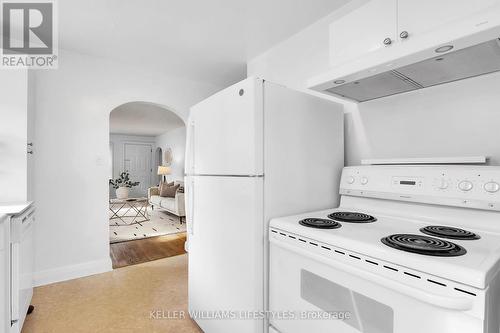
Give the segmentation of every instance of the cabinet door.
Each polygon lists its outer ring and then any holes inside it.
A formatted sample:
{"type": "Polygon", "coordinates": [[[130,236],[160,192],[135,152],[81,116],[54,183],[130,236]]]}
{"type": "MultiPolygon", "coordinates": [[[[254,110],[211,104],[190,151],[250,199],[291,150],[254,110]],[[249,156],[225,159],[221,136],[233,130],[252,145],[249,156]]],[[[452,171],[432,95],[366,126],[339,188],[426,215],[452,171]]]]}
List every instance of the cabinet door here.
{"type": "Polygon", "coordinates": [[[390,46],[384,45],[384,40],[389,37],[393,42],[396,36],[397,22],[397,0],[372,0],[361,7],[347,14],[335,21],[330,26],[330,61],[332,66],[337,66],[343,63],[357,59],[367,54],[390,46]]]}
{"type": "MultiPolygon", "coordinates": [[[[483,0],[467,1],[445,0],[398,0],[398,37],[403,32],[408,32],[408,40],[437,32],[442,28],[447,25],[458,23],[462,20],[487,11],[492,7],[500,4],[500,0],[483,0]]],[[[464,33],[471,32],[471,28],[468,24],[464,25],[464,33]]],[[[455,32],[461,33],[459,30],[455,32]]]]}

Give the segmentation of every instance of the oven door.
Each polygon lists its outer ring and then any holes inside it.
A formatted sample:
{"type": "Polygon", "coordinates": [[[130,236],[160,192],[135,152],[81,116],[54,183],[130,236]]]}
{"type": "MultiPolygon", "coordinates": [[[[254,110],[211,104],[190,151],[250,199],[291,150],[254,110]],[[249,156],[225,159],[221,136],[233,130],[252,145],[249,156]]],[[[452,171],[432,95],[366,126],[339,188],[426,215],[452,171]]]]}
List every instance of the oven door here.
{"type": "Polygon", "coordinates": [[[472,315],[474,303],[466,298],[430,293],[372,273],[344,262],[327,257],[307,249],[308,245],[291,244],[271,236],[270,261],[270,294],[269,307],[271,314],[270,324],[281,333],[324,333],[328,332],[345,333],[464,333],[484,333],[484,320],[472,315]]]}

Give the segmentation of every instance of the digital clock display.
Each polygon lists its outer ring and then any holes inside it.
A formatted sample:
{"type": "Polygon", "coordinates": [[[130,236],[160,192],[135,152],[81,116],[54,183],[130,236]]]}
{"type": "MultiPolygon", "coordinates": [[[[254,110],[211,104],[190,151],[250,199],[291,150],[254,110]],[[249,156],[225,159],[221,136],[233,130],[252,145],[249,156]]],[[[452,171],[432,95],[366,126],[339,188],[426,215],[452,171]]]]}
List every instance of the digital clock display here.
{"type": "Polygon", "coordinates": [[[409,181],[403,180],[399,182],[401,186],[402,185],[412,185],[412,186],[416,185],[416,181],[409,181]]]}

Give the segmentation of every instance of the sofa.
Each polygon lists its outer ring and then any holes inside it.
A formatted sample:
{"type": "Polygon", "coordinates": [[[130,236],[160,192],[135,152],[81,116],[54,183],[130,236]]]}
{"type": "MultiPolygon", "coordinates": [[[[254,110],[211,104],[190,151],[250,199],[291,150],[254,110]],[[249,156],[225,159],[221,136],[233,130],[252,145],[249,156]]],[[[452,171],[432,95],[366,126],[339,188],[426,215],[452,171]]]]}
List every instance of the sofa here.
{"type": "MultiPolygon", "coordinates": [[[[152,187],[148,189],[148,201],[152,208],[162,209],[168,212],[180,217],[181,224],[185,215],[185,198],[184,194],[179,191],[175,194],[175,198],[169,197],[161,197],[159,194],[159,187],[152,187]]],[[[175,184],[180,184],[181,187],[183,187],[183,182],[176,181],[175,184]]]]}

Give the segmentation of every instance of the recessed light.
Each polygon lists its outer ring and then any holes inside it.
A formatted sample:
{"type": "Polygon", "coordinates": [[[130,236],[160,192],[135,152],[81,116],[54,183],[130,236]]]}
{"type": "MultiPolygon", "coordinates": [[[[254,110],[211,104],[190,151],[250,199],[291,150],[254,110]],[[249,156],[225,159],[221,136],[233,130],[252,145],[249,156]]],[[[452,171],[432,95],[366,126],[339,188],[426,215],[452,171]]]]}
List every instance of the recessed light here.
{"type": "Polygon", "coordinates": [[[435,50],[436,53],[442,53],[447,52],[453,49],[453,45],[446,45],[441,47],[440,47],[436,49],[435,50]]]}
{"type": "Polygon", "coordinates": [[[337,84],[341,84],[345,83],[345,80],[335,80],[334,83],[337,84]]]}

